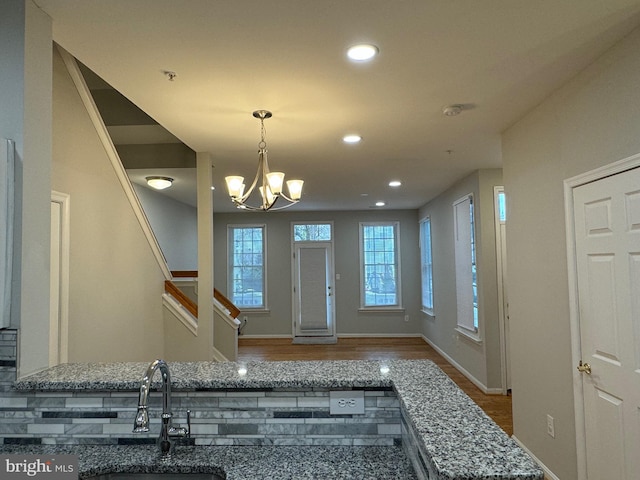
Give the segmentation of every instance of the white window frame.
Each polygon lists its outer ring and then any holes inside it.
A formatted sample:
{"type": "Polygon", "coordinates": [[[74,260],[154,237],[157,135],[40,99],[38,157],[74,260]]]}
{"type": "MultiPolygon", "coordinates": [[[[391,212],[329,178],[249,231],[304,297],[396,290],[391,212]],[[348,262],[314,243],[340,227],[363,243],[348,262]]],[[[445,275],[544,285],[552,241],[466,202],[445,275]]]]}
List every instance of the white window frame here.
{"type": "Polygon", "coordinates": [[[396,221],[394,222],[359,222],[359,244],[360,266],[360,310],[369,312],[374,311],[403,311],[402,303],[401,274],[400,243],[400,223],[396,221]],[[388,305],[366,305],[365,298],[365,263],[364,240],[364,228],[370,226],[392,226],[394,230],[395,241],[394,256],[396,296],[396,303],[388,305]]]}
{"type": "Polygon", "coordinates": [[[334,231],[333,221],[312,221],[308,222],[300,221],[296,221],[291,223],[291,235],[293,243],[302,243],[307,242],[311,243],[316,242],[328,242],[333,243],[334,231]],[[330,238],[328,239],[318,240],[314,239],[308,240],[295,240],[295,226],[306,226],[308,225],[328,225],[330,228],[330,238]]]}
{"type": "Polygon", "coordinates": [[[480,316],[478,288],[477,281],[479,276],[478,272],[475,223],[476,209],[473,194],[468,194],[453,203],[454,217],[454,246],[456,281],[457,326],[456,331],[476,341],[480,341],[480,316]],[[473,281],[473,268],[475,264],[476,282],[473,281]]]}
{"type": "Polygon", "coordinates": [[[421,271],[421,308],[423,312],[433,316],[434,312],[433,277],[433,266],[431,224],[431,219],[429,215],[419,221],[419,243],[421,271]],[[428,237],[425,239],[425,225],[428,225],[428,237]],[[429,287],[425,289],[425,282],[429,282],[429,287]],[[425,296],[427,297],[425,302],[425,296]]]}
{"type": "Polygon", "coordinates": [[[233,233],[235,229],[256,228],[262,229],[262,256],[263,260],[262,265],[262,305],[258,306],[246,306],[238,303],[237,306],[244,311],[268,311],[267,278],[267,228],[266,224],[227,224],[227,288],[228,296],[233,302],[233,269],[234,265],[233,260],[234,250],[233,237],[233,233]]]}

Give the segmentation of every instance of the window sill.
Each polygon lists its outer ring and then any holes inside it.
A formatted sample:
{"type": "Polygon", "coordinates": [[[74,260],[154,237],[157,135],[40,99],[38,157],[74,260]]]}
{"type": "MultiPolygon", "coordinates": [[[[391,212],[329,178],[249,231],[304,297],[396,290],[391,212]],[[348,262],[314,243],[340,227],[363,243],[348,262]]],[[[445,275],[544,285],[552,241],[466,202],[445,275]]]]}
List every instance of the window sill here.
{"type": "Polygon", "coordinates": [[[483,341],[482,340],[478,334],[458,327],[454,330],[458,333],[458,335],[463,337],[468,340],[478,345],[482,345],[483,341]]]}
{"type": "Polygon", "coordinates": [[[420,312],[424,313],[424,314],[435,318],[435,313],[433,309],[428,309],[424,308],[420,310],[422,311],[420,312]]]}
{"type": "Polygon", "coordinates": [[[244,314],[270,314],[270,309],[268,308],[257,308],[241,307],[237,307],[241,310],[241,315],[244,314]]]}
{"type": "Polygon", "coordinates": [[[404,313],[405,309],[401,307],[360,307],[358,310],[359,313],[404,313]]]}

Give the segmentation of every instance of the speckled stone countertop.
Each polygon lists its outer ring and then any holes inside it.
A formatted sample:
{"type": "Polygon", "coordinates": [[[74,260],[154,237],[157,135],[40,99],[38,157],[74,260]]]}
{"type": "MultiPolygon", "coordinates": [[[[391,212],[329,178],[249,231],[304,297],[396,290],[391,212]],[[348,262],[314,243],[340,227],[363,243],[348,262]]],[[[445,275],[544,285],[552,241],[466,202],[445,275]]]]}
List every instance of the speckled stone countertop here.
{"type": "MultiPolygon", "coordinates": [[[[429,457],[427,461],[440,479],[492,480],[497,479],[543,480],[543,473],[539,466],[509,437],[445,374],[429,360],[395,360],[391,361],[318,361],[258,362],[244,364],[246,374],[239,374],[239,364],[231,362],[183,362],[169,363],[173,390],[255,388],[335,388],[391,386],[395,389],[402,408],[422,447],[429,457]]],[[[16,382],[15,389],[29,391],[89,391],[138,390],[141,378],[149,363],[109,363],[105,364],[70,364],[60,365],[16,382]]],[[[288,478],[413,478],[408,477],[343,477],[329,474],[325,477],[281,477],[288,478]]],[[[255,456],[262,456],[261,452],[264,447],[257,447],[255,456]]]]}
{"type": "Polygon", "coordinates": [[[417,478],[401,447],[370,447],[252,446],[178,447],[169,461],[161,460],[155,446],[63,446],[0,446],[0,453],[59,455],[64,454],[79,455],[79,479],[90,479],[94,476],[111,473],[201,473],[216,474],[227,480],[326,480],[330,479],[355,480],[413,480],[417,478]]]}

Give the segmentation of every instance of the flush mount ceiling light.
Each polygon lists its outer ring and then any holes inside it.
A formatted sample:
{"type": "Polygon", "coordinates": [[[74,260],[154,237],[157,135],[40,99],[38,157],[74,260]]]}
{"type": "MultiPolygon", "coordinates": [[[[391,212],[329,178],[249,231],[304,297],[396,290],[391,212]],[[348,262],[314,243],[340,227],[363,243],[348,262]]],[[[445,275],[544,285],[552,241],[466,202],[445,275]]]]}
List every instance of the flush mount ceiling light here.
{"type": "Polygon", "coordinates": [[[162,190],[170,187],[174,179],[170,177],[160,176],[150,176],[146,178],[147,184],[151,187],[158,190],[162,190]]]}
{"type": "Polygon", "coordinates": [[[379,53],[379,49],[375,45],[369,44],[359,44],[351,47],[347,50],[347,54],[348,58],[354,61],[360,62],[364,62],[372,59],[379,53]]]}
{"type": "Polygon", "coordinates": [[[355,134],[348,134],[343,137],[343,141],[344,143],[353,144],[359,143],[362,139],[363,138],[359,135],[355,134]]]}
{"type": "Polygon", "coordinates": [[[249,188],[245,193],[244,176],[229,176],[225,177],[229,195],[238,208],[256,211],[280,210],[292,206],[300,201],[304,180],[290,180],[286,182],[289,193],[288,197],[283,191],[283,187],[285,174],[281,172],[270,172],[268,164],[265,136],[266,132],[264,125],[264,120],[272,117],[272,113],[265,110],[258,110],[253,112],[253,117],[260,119],[261,131],[261,139],[258,145],[258,169],[255,177],[249,188]],[[258,206],[246,203],[257,186],[261,197],[261,202],[258,206]],[[274,208],[275,204],[281,197],[290,203],[274,208]]]}
{"type": "Polygon", "coordinates": [[[388,185],[391,187],[398,187],[402,185],[401,181],[397,180],[393,180],[388,183],[388,185]]]}

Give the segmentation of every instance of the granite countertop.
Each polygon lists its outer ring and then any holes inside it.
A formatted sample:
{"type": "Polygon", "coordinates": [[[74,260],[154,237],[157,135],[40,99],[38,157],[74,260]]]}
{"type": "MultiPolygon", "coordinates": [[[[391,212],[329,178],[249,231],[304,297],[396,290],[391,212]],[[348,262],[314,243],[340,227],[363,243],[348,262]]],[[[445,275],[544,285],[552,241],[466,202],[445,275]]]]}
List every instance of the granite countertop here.
{"type": "Polygon", "coordinates": [[[227,480],[312,480],[319,479],[370,480],[378,479],[393,480],[413,480],[418,478],[401,447],[365,447],[255,446],[216,446],[178,447],[169,461],[161,460],[155,446],[63,446],[1,446],[0,453],[11,453],[49,455],[79,455],[79,479],[89,479],[95,476],[110,473],[211,473],[219,475],[227,480]]]}
{"type": "MultiPolygon", "coordinates": [[[[388,361],[299,361],[246,363],[242,365],[231,362],[177,362],[169,364],[173,390],[255,388],[306,388],[393,387],[409,422],[440,479],[516,479],[543,480],[543,473],[539,466],[499,427],[443,372],[430,360],[392,360],[388,361]],[[246,368],[246,375],[238,372],[240,365],[246,368]]],[[[105,364],[64,364],[25,378],[15,383],[15,389],[27,391],[89,391],[138,390],[141,378],[149,363],[109,363],[105,364]]]]}

